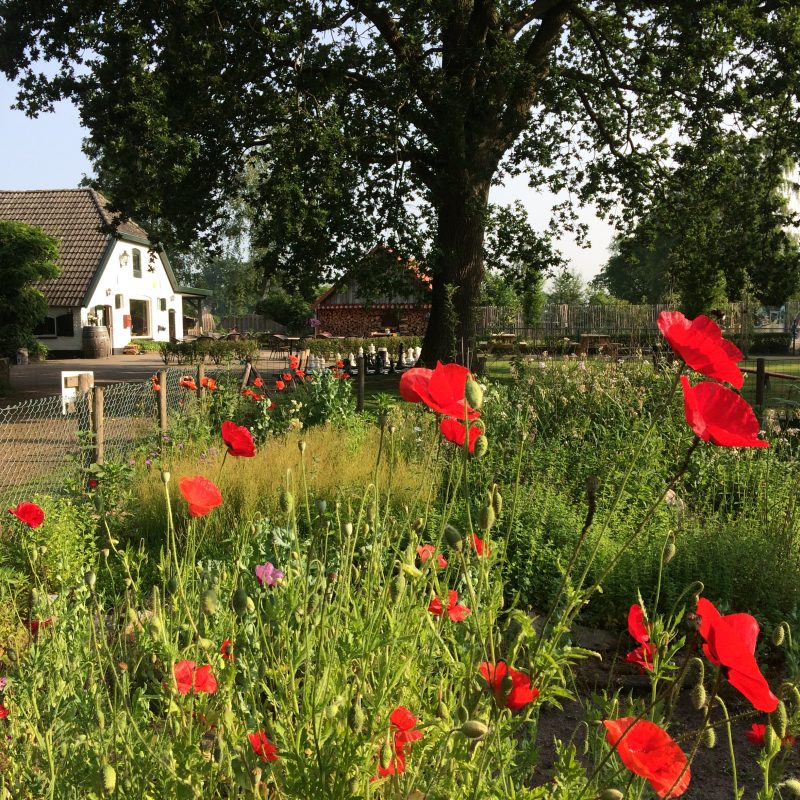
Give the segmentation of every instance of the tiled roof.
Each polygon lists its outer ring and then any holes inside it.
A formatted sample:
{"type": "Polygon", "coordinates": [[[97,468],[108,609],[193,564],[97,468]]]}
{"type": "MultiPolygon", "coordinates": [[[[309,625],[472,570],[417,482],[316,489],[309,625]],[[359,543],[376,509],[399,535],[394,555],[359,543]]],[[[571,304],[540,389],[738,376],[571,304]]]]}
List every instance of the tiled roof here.
{"type": "MultiPolygon", "coordinates": [[[[59,264],[62,270],[59,277],[39,284],[51,307],[73,307],[82,305],[88,287],[110,243],[110,235],[102,229],[114,221],[106,198],[91,188],[61,190],[0,191],[0,219],[18,221],[38,226],[59,241],[59,264]]],[[[119,236],[130,235],[147,241],[147,234],[141,227],[130,221],[119,225],[117,229],[119,236]]]]}

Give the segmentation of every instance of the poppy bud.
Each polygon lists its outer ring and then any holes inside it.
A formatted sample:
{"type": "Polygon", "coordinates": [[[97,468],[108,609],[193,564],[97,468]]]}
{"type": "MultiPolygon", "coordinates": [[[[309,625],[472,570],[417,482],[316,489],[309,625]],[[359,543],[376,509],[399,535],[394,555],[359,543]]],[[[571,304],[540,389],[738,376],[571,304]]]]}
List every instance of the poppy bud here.
{"type": "Polygon", "coordinates": [[[717,739],[716,738],[716,730],[712,727],[707,727],[703,732],[701,742],[706,748],[711,749],[715,747],[717,739]]]}
{"type": "Polygon", "coordinates": [[[197,641],[198,645],[202,651],[209,651],[217,648],[214,642],[208,639],[201,637],[199,637],[197,641]]]}
{"type": "Polygon", "coordinates": [[[178,582],[177,578],[173,576],[168,581],[166,587],[168,594],[175,594],[178,590],[178,582]]]}
{"type": "Polygon", "coordinates": [[[499,491],[497,484],[494,484],[492,492],[492,505],[493,505],[496,517],[499,518],[502,514],[503,503],[503,499],[499,491]]]}
{"type": "Polygon", "coordinates": [[[622,792],[617,789],[610,788],[602,791],[598,796],[598,800],[623,800],[624,796],[622,792]]]}
{"type": "Polygon", "coordinates": [[[325,514],[327,507],[327,503],[325,499],[317,499],[315,504],[317,512],[321,515],[325,514]]]}
{"type": "Polygon", "coordinates": [[[342,529],[343,533],[348,537],[352,536],[353,530],[353,526],[351,522],[343,523],[342,529]]]}
{"type": "Polygon", "coordinates": [[[489,727],[481,721],[472,719],[463,723],[460,729],[461,733],[470,739],[478,739],[489,733],[489,727]]]}
{"type": "Polygon", "coordinates": [[[232,603],[233,608],[236,614],[241,617],[245,616],[248,612],[252,601],[249,597],[245,588],[240,586],[233,594],[232,603]]]}
{"type": "Polygon", "coordinates": [[[781,745],[781,739],[776,734],[774,729],[771,724],[765,726],[764,733],[764,748],[770,758],[779,752],[781,745]]]}
{"type": "Polygon", "coordinates": [[[218,609],[218,598],[216,593],[213,589],[209,589],[204,591],[201,597],[201,606],[203,613],[211,616],[216,614],[218,609]]]}
{"type": "Polygon", "coordinates": [[[283,513],[288,514],[292,512],[294,508],[294,500],[293,495],[284,489],[280,492],[279,501],[280,508],[283,513]]]}
{"type": "Polygon", "coordinates": [[[392,762],[393,756],[392,748],[388,740],[382,747],[380,753],[380,764],[383,769],[388,769],[392,762]]]}
{"type": "Polygon", "coordinates": [[[415,565],[408,563],[401,563],[401,570],[411,577],[416,578],[422,577],[423,573],[415,565]]]}
{"type": "Polygon", "coordinates": [[[466,707],[463,704],[458,706],[455,712],[455,718],[459,724],[463,724],[467,721],[469,717],[469,713],[466,707]]]}
{"type": "Polygon", "coordinates": [[[785,631],[784,624],[782,621],[774,630],[772,636],[772,641],[773,645],[777,646],[781,646],[785,639],[785,631]]]}
{"type": "Polygon", "coordinates": [[[490,504],[481,508],[478,521],[479,523],[479,527],[484,531],[489,531],[495,522],[496,521],[494,509],[490,504]]]}
{"type": "Polygon", "coordinates": [[[101,773],[101,781],[103,790],[105,794],[110,795],[114,793],[116,786],[116,773],[111,765],[107,764],[103,766],[101,773]]]}
{"type": "Polygon", "coordinates": [[[790,778],[777,785],[777,788],[787,790],[794,797],[800,798],[800,780],[794,778],[790,778]]]}
{"type": "Polygon", "coordinates": [[[373,501],[367,505],[365,512],[366,519],[369,523],[373,523],[376,517],[377,509],[376,503],[373,501]]]}
{"type": "Polygon", "coordinates": [[[351,708],[348,715],[348,725],[353,733],[358,734],[362,732],[365,726],[366,718],[361,702],[360,696],[357,696],[354,703],[351,708]]]}
{"type": "Polygon", "coordinates": [[[447,524],[444,529],[444,538],[448,545],[456,550],[460,550],[463,544],[462,537],[459,531],[454,526],[447,524]]]}
{"type": "Polygon", "coordinates": [[[464,396],[469,406],[476,410],[480,410],[483,404],[483,388],[470,376],[468,376],[465,386],[465,391],[464,396]]]}
{"type": "Polygon", "coordinates": [[[686,671],[693,674],[696,673],[696,683],[700,684],[704,683],[704,662],[698,657],[693,657],[689,663],[686,671]]]}
{"type": "Polygon", "coordinates": [[[440,700],[438,704],[436,713],[438,718],[448,722],[451,718],[450,712],[445,703],[440,700]]]}
{"type": "Polygon", "coordinates": [[[674,535],[670,534],[669,538],[664,550],[663,560],[663,564],[665,565],[669,564],[674,557],[676,553],[676,547],[674,535]]]}
{"type": "Polygon", "coordinates": [[[487,437],[482,434],[478,436],[475,442],[473,454],[474,458],[481,458],[487,454],[489,446],[487,437]]]}
{"type": "Polygon", "coordinates": [[[84,575],[84,580],[85,584],[90,591],[94,591],[96,583],[96,574],[92,571],[87,571],[84,575]]]}
{"type": "Polygon", "coordinates": [[[398,574],[393,580],[391,584],[390,589],[392,599],[396,601],[401,597],[405,590],[406,586],[406,581],[403,574],[398,574]]]}
{"type": "Polygon", "coordinates": [[[500,684],[501,689],[503,696],[507,696],[513,687],[513,680],[510,674],[506,673],[502,678],[500,684]]]}
{"type": "Polygon", "coordinates": [[[705,706],[707,697],[705,688],[703,683],[699,683],[694,686],[690,693],[690,697],[693,707],[698,710],[705,706]]]}
{"type": "Polygon", "coordinates": [[[422,517],[418,517],[415,521],[414,525],[414,529],[418,534],[423,530],[424,526],[424,521],[422,517]]]}
{"type": "Polygon", "coordinates": [[[770,716],[770,723],[774,730],[780,740],[783,740],[786,735],[788,722],[788,717],[786,707],[784,703],[780,701],[775,710],[770,716]]]}
{"type": "Polygon", "coordinates": [[[105,730],[105,716],[103,711],[98,707],[96,710],[96,719],[98,727],[101,731],[105,730]]]}
{"type": "Polygon", "coordinates": [[[161,470],[161,478],[162,482],[166,484],[170,482],[171,476],[170,472],[166,470],[161,470]]]}
{"type": "Polygon", "coordinates": [[[298,443],[298,448],[301,454],[305,453],[306,447],[306,442],[303,440],[299,440],[298,443]]]}

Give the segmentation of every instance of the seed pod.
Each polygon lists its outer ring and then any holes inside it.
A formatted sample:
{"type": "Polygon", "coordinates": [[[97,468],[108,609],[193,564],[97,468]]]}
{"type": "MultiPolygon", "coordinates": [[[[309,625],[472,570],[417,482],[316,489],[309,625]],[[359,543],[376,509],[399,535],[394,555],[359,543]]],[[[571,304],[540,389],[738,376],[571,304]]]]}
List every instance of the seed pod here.
{"type": "Polygon", "coordinates": [[[280,508],[283,513],[287,514],[291,513],[294,508],[294,500],[293,495],[284,489],[280,492],[279,500],[280,508]]]}
{"type": "Polygon", "coordinates": [[[353,532],[353,526],[351,522],[347,522],[342,525],[342,530],[346,537],[350,537],[353,532]]]}
{"type": "Polygon", "coordinates": [[[707,748],[712,749],[715,747],[717,739],[716,738],[716,730],[712,727],[708,727],[703,731],[701,743],[707,748]]]}
{"type": "Polygon", "coordinates": [[[218,610],[218,599],[216,591],[212,589],[207,589],[201,596],[201,608],[204,614],[211,616],[216,614],[218,610]]]}
{"type": "Polygon", "coordinates": [[[483,434],[482,434],[477,437],[475,442],[473,454],[475,458],[482,458],[488,452],[489,446],[487,437],[483,434]]]}
{"type": "Polygon", "coordinates": [[[422,531],[424,527],[424,521],[422,517],[418,517],[415,521],[414,526],[414,530],[418,533],[422,531]]]}
{"type": "Polygon", "coordinates": [[[101,781],[103,790],[106,795],[110,795],[113,794],[116,788],[116,773],[114,769],[111,765],[107,764],[103,766],[101,773],[101,781]]]}
{"type": "Polygon", "coordinates": [[[495,514],[497,518],[501,517],[503,505],[503,499],[498,488],[497,484],[494,484],[492,494],[492,504],[494,508],[495,514]]]}
{"type": "Polygon", "coordinates": [[[794,778],[789,778],[778,785],[777,789],[784,789],[790,793],[792,797],[800,798],[800,780],[794,778]]]}
{"type": "Polygon", "coordinates": [[[93,592],[95,588],[96,582],[96,574],[92,571],[87,571],[84,575],[84,580],[85,584],[89,590],[93,592]]]}
{"type": "Polygon", "coordinates": [[[475,410],[480,410],[483,404],[483,388],[469,375],[465,385],[465,392],[464,396],[468,404],[475,410]]]}
{"type": "Polygon", "coordinates": [[[479,515],[479,527],[484,531],[489,531],[495,522],[495,513],[492,506],[488,505],[481,508],[479,515]]]}
{"type": "Polygon", "coordinates": [[[380,753],[380,764],[383,769],[388,769],[392,763],[393,753],[390,743],[387,741],[382,747],[380,753]]]}
{"type": "Polygon", "coordinates": [[[233,593],[232,604],[235,613],[240,617],[245,616],[248,612],[250,603],[252,603],[244,587],[240,587],[233,593]]]}
{"type": "Polygon", "coordinates": [[[373,523],[376,517],[377,507],[375,502],[372,502],[367,505],[365,512],[366,519],[369,523],[373,523]]]}
{"type": "Polygon", "coordinates": [[[624,795],[619,789],[610,788],[602,791],[599,795],[597,800],[623,800],[624,795]]]}
{"type": "Polygon", "coordinates": [[[444,529],[444,536],[445,540],[449,546],[456,550],[460,550],[463,545],[462,535],[454,526],[447,524],[444,529]]]}
{"type": "Polygon", "coordinates": [[[777,646],[781,646],[784,642],[785,638],[785,629],[784,627],[785,623],[781,622],[774,630],[772,636],[772,641],[773,645],[777,646]]]}
{"type": "Polygon", "coordinates": [[[162,482],[166,484],[170,481],[171,477],[170,472],[166,470],[161,470],[161,478],[162,482]]]}
{"type": "Polygon", "coordinates": [[[779,701],[778,705],[775,710],[770,716],[770,723],[779,739],[783,740],[786,735],[788,723],[788,716],[786,707],[783,701],[779,701]]]}
{"type": "Polygon", "coordinates": [[[705,688],[702,683],[699,683],[694,686],[690,693],[690,697],[693,707],[698,710],[705,706],[707,697],[705,688]]]}
{"type": "Polygon", "coordinates": [[[463,723],[460,729],[461,733],[470,739],[478,739],[488,734],[489,728],[486,724],[479,720],[472,719],[463,723]]]}
{"type": "Polygon", "coordinates": [[[325,499],[317,499],[315,504],[317,512],[321,515],[325,514],[327,507],[327,503],[325,499]]]}
{"type": "Polygon", "coordinates": [[[298,443],[298,448],[301,454],[305,453],[306,447],[306,442],[303,440],[299,440],[298,443]]]}

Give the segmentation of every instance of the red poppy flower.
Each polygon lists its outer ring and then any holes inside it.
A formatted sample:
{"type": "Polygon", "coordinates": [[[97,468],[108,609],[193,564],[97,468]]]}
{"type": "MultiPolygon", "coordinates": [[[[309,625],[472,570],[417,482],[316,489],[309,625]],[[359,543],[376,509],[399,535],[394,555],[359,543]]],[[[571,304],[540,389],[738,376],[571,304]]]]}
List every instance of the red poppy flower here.
{"type": "Polygon", "coordinates": [[[344,364],[343,360],[340,359],[336,361],[336,367],[341,370],[342,369],[344,368],[344,364]]]}
{"type": "Polygon", "coordinates": [[[297,369],[295,373],[296,377],[302,379],[306,377],[304,371],[302,370],[297,369]]]}
{"type": "Polygon", "coordinates": [[[475,534],[473,533],[470,538],[472,545],[478,556],[490,556],[491,551],[487,543],[475,534]]]}
{"type": "Polygon", "coordinates": [[[219,490],[213,482],[203,476],[183,477],[179,482],[179,488],[189,507],[188,511],[190,516],[195,517],[203,516],[222,503],[223,499],[219,490]]]}
{"type": "Polygon", "coordinates": [[[732,390],[712,382],[702,382],[692,387],[685,376],[681,376],[684,398],[685,415],[686,421],[699,438],[719,446],[730,447],[769,447],[768,442],[757,439],[759,424],[749,404],[739,395],[732,390]]]}
{"type": "Polygon", "coordinates": [[[161,390],[160,384],[156,382],[152,382],[151,386],[153,391],[158,392],[161,390]]]}
{"type": "Polygon", "coordinates": [[[658,318],[658,327],[678,356],[692,369],[710,378],[729,383],[739,390],[743,384],[743,374],[736,364],[743,359],[743,354],[735,345],[724,339],[717,323],[702,314],[690,322],[681,312],[662,311],[658,318]]]}
{"type": "Polygon", "coordinates": [[[191,692],[195,694],[205,693],[214,694],[217,690],[218,686],[210,664],[198,668],[193,660],[183,660],[174,665],[173,671],[177,690],[180,694],[185,695],[191,692]]]}
{"type": "Polygon", "coordinates": [[[36,529],[43,523],[45,516],[43,509],[35,503],[29,502],[20,502],[16,507],[7,509],[9,512],[32,529],[36,529]]]}
{"type": "Polygon", "coordinates": [[[248,738],[254,753],[264,762],[270,762],[278,760],[277,748],[267,737],[264,730],[248,734],[248,738]]]}
{"type": "Polygon", "coordinates": [[[624,661],[638,666],[641,672],[652,671],[654,667],[654,659],[657,652],[656,646],[650,642],[642,644],[626,654],[624,661]]]}
{"type": "Polygon", "coordinates": [[[295,369],[296,369],[299,364],[299,360],[297,356],[293,355],[289,357],[289,362],[290,368],[295,369]]]}
{"type": "Polygon", "coordinates": [[[640,644],[648,642],[650,638],[644,619],[644,612],[640,604],[635,604],[630,607],[628,615],[628,633],[640,644]]]}
{"type": "Polygon", "coordinates": [[[378,766],[378,776],[383,777],[395,774],[401,774],[405,769],[406,746],[412,742],[423,738],[423,732],[413,729],[417,723],[417,719],[406,707],[399,706],[390,713],[391,729],[394,733],[393,757],[388,767],[378,766]]]}
{"type": "Polygon", "coordinates": [[[488,662],[483,662],[478,669],[492,691],[498,706],[515,711],[536,699],[539,694],[539,690],[530,686],[530,677],[501,661],[494,665],[488,662]],[[506,691],[507,687],[503,687],[503,679],[508,674],[511,678],[512,686],[506,691]]]}
{"type": "Polygon", "coordinates": [[[712,664],[726,669],[728,680],[756,709],[770,713],[778,706],[778,699],[771,691],[759,668],[754,655],[760,627],[753,616],[743,613],[721,615],[714,605],[705,598],[699,598],[697,605],[697,613],[700,617],[699,633],[705,642],[703,652],[712,664]]]}
{"type": "Polygon", "coordinates": [[[0,720],[4,719],[8,717],[10,712],[9,711],[1,702],[0,705],[0,720]]]}
{"type": "Polygon", "coordinates": [[[192,391],[196,391],[197,387],[194,380],[191,376],[182,376],[179,380],[179,384],[180,386],[192,391]]]}
{"type": "Polygon", "coordinates": [[[604,720],[603,723],[607,730],[606,739],[609,745],[616,748],[616,751],[626,768],[636,775],[645,778],[650,784],[654,792],[661,798],[673,798],[682,795],[687,789],[690,783],[691,775],[686,756],[675,742],[662,728],[649,720],[626,717],[615,720],[604,720]]]}
{"type": "MultiPolygon", "coordinates": [[[[435,547],[431,544],[427,544],[425,545],[421,545],[417,547],[417,554],[423,564],[435,555],[435,547]]],[[[441,568],[446,568],[449,564],[442,554],[436,555],[438,567],[441,568]]]]}
{"type": "MultiPolygon", "coordinates": [[[[437,413],[463,420],[465,415],[465,407],[464,394],[469,371],[463,366],[456,364],[443,365],[439,362],[434,370],[422,368],[412,368],[402,375],[400,383],[400,395],[409,402],[421,402],[437,413]]],[[[472,420],[480,416],[478,411],[468,408],[468,418],[472,420]]]]}
{"type": "MultiPolygon", "coordinates": [[[[448,593],[448,599],[447,612],[450,619],[455,622],[463,621],[472,611],[468,608],[458,604],[458,593],[451,589],[448,593]]],[[[428,611],[436,616],[441,616],[444,609],[440,598],[434,597],[428,607],[428,611]]]]}
{"type": "MultiPolygon", "coordinates": [[[[765,724],[754,723],[745,733],[746,737],[753,745],[764,748],[764,740],[766,728],[765,724]]],[[[782,740],[783,747],[791,748],[796,743],[796,737],[787,734],[782,740]]]]}
{"type": "Polygon", "coordinates": [[[282,374],[282,379],[287,383],[291,381],[292,379],[292,375],[290,372],[286,372],[282,374]]]}
{"type": "Polygon", "coordinates": [[[229,639],[225,639],[222,643],[220,647],[220,653],[223,659],[228,660],[234,660],[233,645],[232,641],[229,639]]]}
{"type": "Polygon", "coordinates": [[[92,489],[96,488],[99,484],[99,481],[95,479],[89,479],[88,484],[89,488],[92,489]]]}
{"type": "Polygon", "coordinates": [[[204,376],[201,380],[201,386],[211,391],[215,391],[217,387],[215,378],[211,377],[204,376]]]}
{"type": "Polygon", "coordinates": [[[256,377],[253,382],[253,385],[257,387],[258,388],[263,387],[264,383],[261,377],[256,377]]]}
{"type": "Polygon", "coordinates": [[[285,388],[285,384],[283,380],[278,379],[275,382],[276,389],[279,391],[283,391],[285,388]]]}
{"type": "Polygon", "coordinates": [[[251,457],[255,455],[256,451],[252,436],[250,432],[246,427],[237,425],[231,421],[224,421],[221,427],[221,433],[223,440],[228,448],[228,452],[231,456],[240,457],[251,457]]]}
{"type": "MultiPolygon", "coordinates": [[[[449,441],[461,447],[464,446],[466,431],[464,424],[453,418],[446,417],[441,420],[439,428],[443,436],[449,441]]],[[[476,426],[470,426],[469,431],[469,437],[468,452],[474,452],[476,442],[481,433],[480,429],[476,426]]]]}
{"type": "Polygon", "coordinates": [[[33,619],[25,623],[32,636],[36,636],[41,628],[49,627],[53,622],[52,618],[47,618],[43,620],[33,619]]]}

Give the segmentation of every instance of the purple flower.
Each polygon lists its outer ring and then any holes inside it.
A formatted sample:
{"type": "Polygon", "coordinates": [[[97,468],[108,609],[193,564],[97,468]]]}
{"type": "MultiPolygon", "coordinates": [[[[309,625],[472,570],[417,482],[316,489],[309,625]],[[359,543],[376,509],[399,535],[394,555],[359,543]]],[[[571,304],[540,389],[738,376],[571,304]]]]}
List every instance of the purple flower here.
{"type": "Polygon", "coordinates": [[[260,585],[266,585],[270,588],[274,588],[280,579],[284,578],[285,574],[280,570],[275,568],[271,562],[255,566],[255,575],[260,585]]]}
{"type": "Polygon", "coordinates": [[[0,677],[0,692],[1,692],[6,688],[7,682],[7,678],[5,677],[0,677]]]}
{"type": "Polygon", "coordinates": [[[150,459],[146,459],[144,463],[145,463],[145,465],[149,466],[151,465],[151,461],[150,459]]]}

